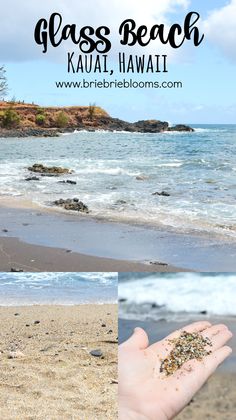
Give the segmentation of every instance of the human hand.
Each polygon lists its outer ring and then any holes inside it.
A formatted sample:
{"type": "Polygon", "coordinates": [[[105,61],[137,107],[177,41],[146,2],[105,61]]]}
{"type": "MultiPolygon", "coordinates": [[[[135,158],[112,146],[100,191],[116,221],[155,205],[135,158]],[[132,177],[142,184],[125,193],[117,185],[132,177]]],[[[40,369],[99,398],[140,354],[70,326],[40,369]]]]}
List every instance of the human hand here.
{"type": "Polygon", "coordinates": [[[175,417],[191,400],[195,394],[203,385],[209,377],[216,369],[232,352],[231,348],[224,345],[232,336],[232,334],[225,325],[216,325],[212,326],[209,322],[197,322],[183,328],[183,329],[176,331],[164,339],[149,346],[148,339],[146,332],[140,328],[136,328],[132,336],[125,342],[119,346],[119,420],[169,420],[175,417]],[[170,353],[173,347],[169,340],[179,337],[182,331],[186,331],[190,333],[197,332],[210,339],[212,346],[208,349],[212,352],[200,361],[195,359],[183,364],[183,366],[171,375],[167,376],[160,372],[161,363],[170,353]]]}

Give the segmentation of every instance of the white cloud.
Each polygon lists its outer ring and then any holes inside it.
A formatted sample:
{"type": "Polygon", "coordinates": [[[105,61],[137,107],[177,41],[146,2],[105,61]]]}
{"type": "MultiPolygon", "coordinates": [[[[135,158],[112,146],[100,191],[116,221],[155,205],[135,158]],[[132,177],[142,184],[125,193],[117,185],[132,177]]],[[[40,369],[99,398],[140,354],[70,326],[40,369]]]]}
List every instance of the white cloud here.
{"type": "Polygon", "coordinates": [[[236,61],[236,49],[235,45],[236,39],[236,0],[231,0],[227,5],[222,8],[215,10],[211,12],[208,18],[204,23],[204,30],[206,37],[212,44],[217,46],[231,61],[236,61]]]}
{"type": "MultiPolygon", "coordinates": [[[[191,2],[188,0],[145,0],[145,2],[134,0],[127,0],[123,2],[119,0],[60,0],[49,0],[34,1],[26,0],[9,0],[1,5],[0,47],[1,55],[1,61],[23,61],[37,58],[41,58],[40,48],[35,44],[33,39],[34,27],[38,19],[44,17],[49,17],[52,12],[60,12],[63,16],[65,23],[77,23],[79,27],[86,25],[105,25],[111,28],[115,34],[117,40],[117,31],[120,24],[124,19],[130,18],[134,18],[138,24],[152,25],[159,22],[168,23],[167,15],[172,12],[185,11],[191,2]]],[[[55,56],[59,54],[58,50],[54,51],[55,56]]],[[[114,47],[117,47],[117,41],[115,41],[114,47]]]]}

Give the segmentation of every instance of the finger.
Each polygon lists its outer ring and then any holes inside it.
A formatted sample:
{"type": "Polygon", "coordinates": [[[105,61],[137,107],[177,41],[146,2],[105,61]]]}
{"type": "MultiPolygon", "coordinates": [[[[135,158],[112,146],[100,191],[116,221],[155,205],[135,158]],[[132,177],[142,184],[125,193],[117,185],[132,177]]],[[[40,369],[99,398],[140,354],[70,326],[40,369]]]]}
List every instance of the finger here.
{"type": "Polygon", "coordinates": [[[186,331],[190,333],[197,332],[201,332],[210,327],[212,327],[210,323],[206,321],[199,321],[201,322],[196,322],[186,326],[176,331],[169,335],[164,339],[160,341],[155,343],[148,348],[153,351],[158,351],[160,358],[166,357],[169,353],[173,347],[172,343],[170,343],[170,341],[179,337],[183,331],[186,331]]]}
{"type": "Polygon", "coordinates": [[[136,329],[135,327],[133,334],[126,342],[122,344],[122,347],[126,346],[138,349],[140,350],[145,349],[148,347],[149,342],[148,337],[145,331],[141,328],[137,327],[136,329]]]}
{"type": "Polygon", "coordinates": [[[224,346],[215,351],[206,358],[207,359],[205,362],[205,366],[210,373],[211,374],[215,371],[218,366],[228,357],[229,357],[232,352],[232,349],[228,346],[224,346]]]}
{"type": "Polygon", "coordinates": [[[218,324],[220,325],[215,325],[207,329],[202,332],[202,336],[209,339],[211,341],[212,345],[211,347],[210,345],[210,349],[212,352],[219,349],[226,344],[227,341],[231,339],[233,335],[226,325],[222,324],[218,324]]]}

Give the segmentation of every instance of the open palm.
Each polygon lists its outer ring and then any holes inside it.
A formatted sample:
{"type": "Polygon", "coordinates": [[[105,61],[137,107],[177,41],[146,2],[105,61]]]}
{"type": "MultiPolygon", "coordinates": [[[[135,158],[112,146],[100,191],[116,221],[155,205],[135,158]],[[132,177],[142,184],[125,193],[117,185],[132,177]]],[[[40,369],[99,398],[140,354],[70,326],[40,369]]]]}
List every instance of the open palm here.
{"type": "Polygon", "coordinates": [[[126,420],[130,419],[139,420],[169,420],[176,416],[191,400],[194,395],[202,386],[208,378],[231,352],[231,348],[224,345],[232,336],[232,334],[225,325],[212,325],[207,322],[197,322],[183,328],[183,329],[176,331],[164,339],[149,346],[147,334],[140,328],[136,328],[132,337],[119,347],[119,416],[120,420],[126,420]],[[192,360],[186,363],[172,375],[166,377],[165,373],[160,373],[161,360],[165,359],[169,354],[174,345],[168,341],[180,336],[182,331],[193,332],[201,332],[203,337],[207,337],[212,341],[211,354],[205,357],[203,361],[192,360]]]}

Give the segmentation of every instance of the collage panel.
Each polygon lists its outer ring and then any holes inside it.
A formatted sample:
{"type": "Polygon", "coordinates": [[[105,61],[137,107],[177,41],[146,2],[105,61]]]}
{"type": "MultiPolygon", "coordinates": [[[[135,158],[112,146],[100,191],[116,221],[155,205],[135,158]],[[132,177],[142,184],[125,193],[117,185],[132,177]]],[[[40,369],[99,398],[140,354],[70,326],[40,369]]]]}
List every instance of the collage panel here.
{"type": "Polygon", "coordinates": [[[236,409],[235,395],[236,391],[236,360],[235,356],[236,346],[235,299],[236,273],[119,273],[119,406],[120,420],[128,418],[163,419],[177,418],[181,420],[206,418],[219,420],[235,418],[236,409]]]}
{"type": "Polygon", "coordinates": [[[110,272],[84,273],[0,273],[0,407],[0,416],[1,420],[48,419],[117,419],[117,342],[118,338],[117,323],[117,273],[110,272]]]}

